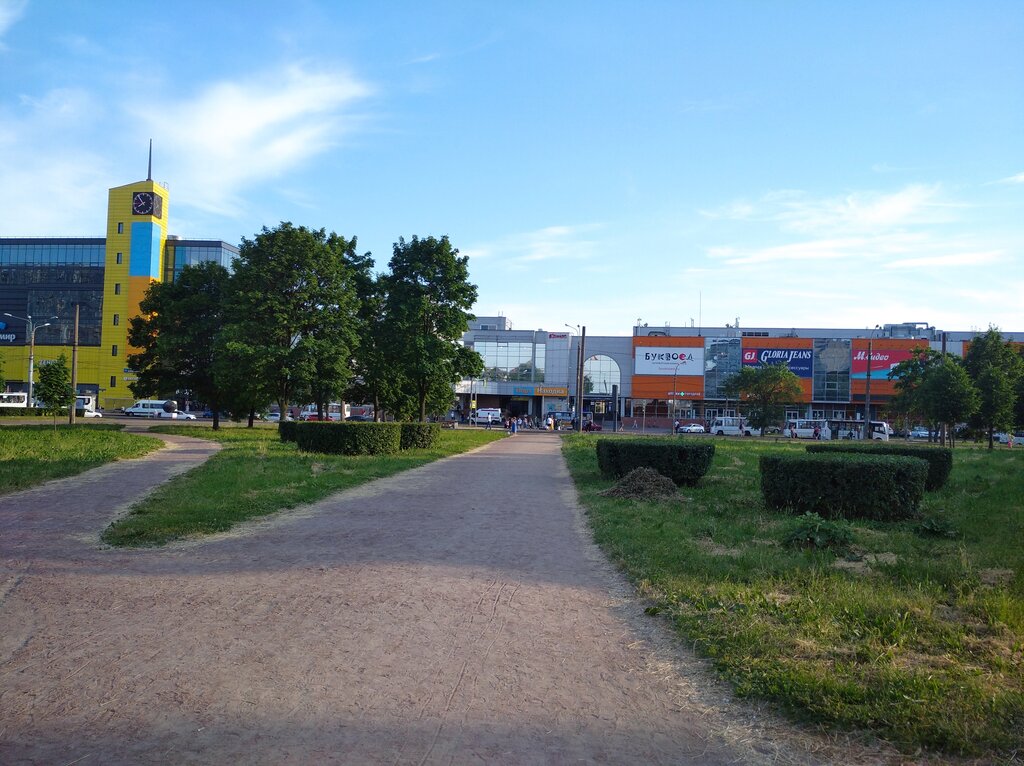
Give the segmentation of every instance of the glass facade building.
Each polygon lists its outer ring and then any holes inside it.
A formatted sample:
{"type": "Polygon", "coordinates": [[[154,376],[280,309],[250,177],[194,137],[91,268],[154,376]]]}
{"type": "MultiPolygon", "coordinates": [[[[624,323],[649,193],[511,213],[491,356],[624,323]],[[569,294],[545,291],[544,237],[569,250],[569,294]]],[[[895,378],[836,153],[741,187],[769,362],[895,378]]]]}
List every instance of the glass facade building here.
{"type": "Polygon", "coordinates": [[[130,386],[138,377],[127,361],[134,350],[127,341],[130,324],[153,281],[175,281],[185,267],[213,261],[231,270],[239,249],[223,241],[183,239],[167,232],[168,189],[149,179],[109,189],[105,237],[87,238],[46,237],[32,238],[0,238],[0,357],[7,385],[13,391],[27,391],[30,369],[38,381],[38,369],[63,355],[70,362],[77,332],[77,392],[97,394],[101,408],[112,409],[129,405],[135,400],[130,386]]]}

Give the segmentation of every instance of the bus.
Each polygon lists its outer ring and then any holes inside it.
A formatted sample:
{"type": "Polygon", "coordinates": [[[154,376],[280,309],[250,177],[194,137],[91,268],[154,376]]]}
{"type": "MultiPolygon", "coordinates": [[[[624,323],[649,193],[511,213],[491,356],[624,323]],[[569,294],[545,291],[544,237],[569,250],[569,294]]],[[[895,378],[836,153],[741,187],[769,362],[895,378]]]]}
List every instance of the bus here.
{"type": "MultiPolygon", "coordinates": [[[[342,403],[332,402],[324,406],[324,412],[325,420],[338,421],[344,420],[351,415],[351,406],[345,403],[343,408],[342,403]]],[[[318,416],[316,404],[307,404],[301,410],[299,416],[299,420],[304,421],[316,420],[318,416]]]]}
{"type": "Polygon", "coordinates": [[[0,407],[5,408],[28,408],[28,396],[27,392],[6,392],[0,394],[0,407]]]}
{"type": "Polygon", "coordinates": [[[788,419],[781,435],[786,437],[797,438],[813,439],[817,437],[821,439],[831,439],[834,435],[834,429],[830,428],[828,421],[821,419],[797,419],[788,419]]]}

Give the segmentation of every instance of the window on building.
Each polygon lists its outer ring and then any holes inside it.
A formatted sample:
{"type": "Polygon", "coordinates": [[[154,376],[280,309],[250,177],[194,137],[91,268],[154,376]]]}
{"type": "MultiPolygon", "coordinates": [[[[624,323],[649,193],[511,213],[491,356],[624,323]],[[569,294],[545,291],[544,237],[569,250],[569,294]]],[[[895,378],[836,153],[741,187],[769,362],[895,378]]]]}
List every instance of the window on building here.
{"type": "Polygon", "coordinates": [[[113,326],[119,326],[119,314],[115,313],[114,315],[113,313],[113,326]]]}
{"type": "Polygon", "coordinates": [[[118,354],[118,348],[117,344],[113,344],[111,354],[116,357],[118,354]]]}
{"type": "Polygon", "coordinates": [[[116,255],[116,264],[121,265],[123,262],[123,253],[121,252],[117,252],[116,255]]]}
{"type": "Polygon", "coordinates": [[[118,222],[117,227],[117,233],[119,234],[123,234],[124,232],[124,226],[123,222],[118,222]]]}
{"type": "Polygon", "coordinates": [[[109,387],[112,388],[116,388],[117,381],[116,376],[110,376],[110,380],[109,387]]]}
{"type": "Polygon", "coordinates": [[[704,395],[706,399],[725,399],[727,394],[726,383],[742,369],[742,351],[740,338],[706,338],[705,343],[705,388],[704,395]]]}
{"type": "MultiPolygon", "coordinates": [[[[483,378],[491,380],[521,382],[544,382],[543,361],[543,352],[537,353],[532,342],[505,342],[479,341],[474,344],[474,349],[483,357],[484,363],[483,378]]],[[[538,345],[537,349],[543,348],[538,345]]]]}
{"type": "Polygon", "coordinates": [[[115,283],[114,288],[114,294],[116,295],[120,295],[121,291],[121,287],[120,283],[115,283]]]}
{"type": "Polygon", "coordinates": [[[585,394],[603,395],[610,396],[612,392],[612,386],[619,386],[621,382],[620,372],[617,363],[610,357],[603,355],[596,355],[587,359],[584,364],[584,388],[585,394]]]}

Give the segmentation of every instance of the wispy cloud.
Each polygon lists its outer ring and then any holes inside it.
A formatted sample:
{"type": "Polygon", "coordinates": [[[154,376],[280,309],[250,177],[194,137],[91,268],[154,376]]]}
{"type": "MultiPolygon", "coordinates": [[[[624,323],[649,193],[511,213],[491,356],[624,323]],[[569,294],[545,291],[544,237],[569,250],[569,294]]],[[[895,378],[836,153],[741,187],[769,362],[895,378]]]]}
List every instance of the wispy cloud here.
{"type": "Polygon", "coordinates": [[[136,107],[132,113],[145,126],[176,169],[175,195],[204,211],[231,215],[240,212],[241,192],[246,186],[276,178],[332,148],[361,123],[359,117],[345,111],[372,93],[370,86],[346,72],[311,72],[296,64],[243,81],[223,81],[211,84],[189,98],[136,107]]]}
{"type": "Polygon", "coordinates": [[[20,19],[28,5],[27,0],[0,0],[0,50],[5,49],[2,41],[8,30],[20,19]]]}
{"type": "Polygon", "coordinates": [[[599,243],[592,235],[604,227],[600,224],[550,226],[538,230],[516,234],[491,243],[479,244],[459,251],[470,258],[489,259],[500,258],[503,264],[518,267],[545,261],[587,260],[596,256],[599,243]]]}
{"type": "Polygon", "coordinates": [[[994,263],[1004,259],[1005,253],[1001,250],[991,250],[983,252],[970,252],[941,255],[932,255],[894,260],[881,264],[884,269],[903,269],[947,267],[971,267],[994,263]]]}
{"type": "Polygon", "coordinates": [[[1024,184],[1024,172],[1022,172],[999,180],[997,183],[1006,184],[1024,184]]]}
{"type": "Polygon", "coordinates": [[[799,190],[784,190],[769,192],[756,201],[738,200],[716,209],[700,211],[705,218],[744,221],[774,222],[783,230],[802,234],[825,233],[858,233],[869,234],[914,225],[943,223],[953,219],[952,211],[957,205],[945,199],[939,185],[914,184],[890,193],[873,191],[855,192],[840,196],[815,198],[799,190]]]}
{"type": "Polygon", "coordinates": [[[924,234],[905,232],[896,232],[870,237],[844,237],[824,238],[763,247],[719,246],[708,248],[706,254],[709,258],[732,266],[769,264],[789,262],[823,262],[841,260],[859,260],[867,263],[882,260],[886,262],[931,246],[924,234]]]}

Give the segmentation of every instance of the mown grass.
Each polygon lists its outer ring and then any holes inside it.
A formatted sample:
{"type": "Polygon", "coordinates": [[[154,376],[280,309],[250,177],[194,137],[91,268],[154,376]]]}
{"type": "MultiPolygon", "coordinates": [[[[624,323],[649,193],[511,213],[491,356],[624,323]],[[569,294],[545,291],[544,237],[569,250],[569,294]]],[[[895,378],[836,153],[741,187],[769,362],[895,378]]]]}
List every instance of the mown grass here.
{"type": "Polygon", "coordinates": [[[904,522],[847,522],[855,543],[846,554],[788,548],[781,544],[798,519],[765,510],[759,490],[758,456],[795,446],[744,440],[718,440],[713,467],[697,488],[685,488],[665,503],[605,498],[597,494],[613,484],[598,474],[593,435],[566,437],[563,449],[598,541],[654,603],[648,612],[665,614],[686,643],[706,655],[740,695],[771,699],[795,717],[845,729],[869,729],[909,752],[919,748],[971,756],[1010,757],[1024,746],[1024,453],[957,450],[949,484],[924,499],[921,519],[904,522]]]}
{"type": "Polygon", "coordinates": [[[298,452],[294,443],[281,443],[276,428],[234,428],[215,431],[210,427],[162,426],[151,430],[217,440],[225,447],[204,464],[162,486],[102,533],[104,541],[115,546],[152,546],[187,537],[225,531],[242,521],[318,500],[333,493],[483,445],[504,436],[504,432],[471,429],[443,431],[432,449],[416,449],[389,456],[339,456],[298,452]]]}
{"type": "Polygon", "coordinates": [[[119,424],[58,425],[55,430],[51,425],[0,426],[0,495],[28,488],[50,480],[74,475],[115,460],[140,457],[164,445],[160,440],[144,436],[123,433],[119,424]]]}

